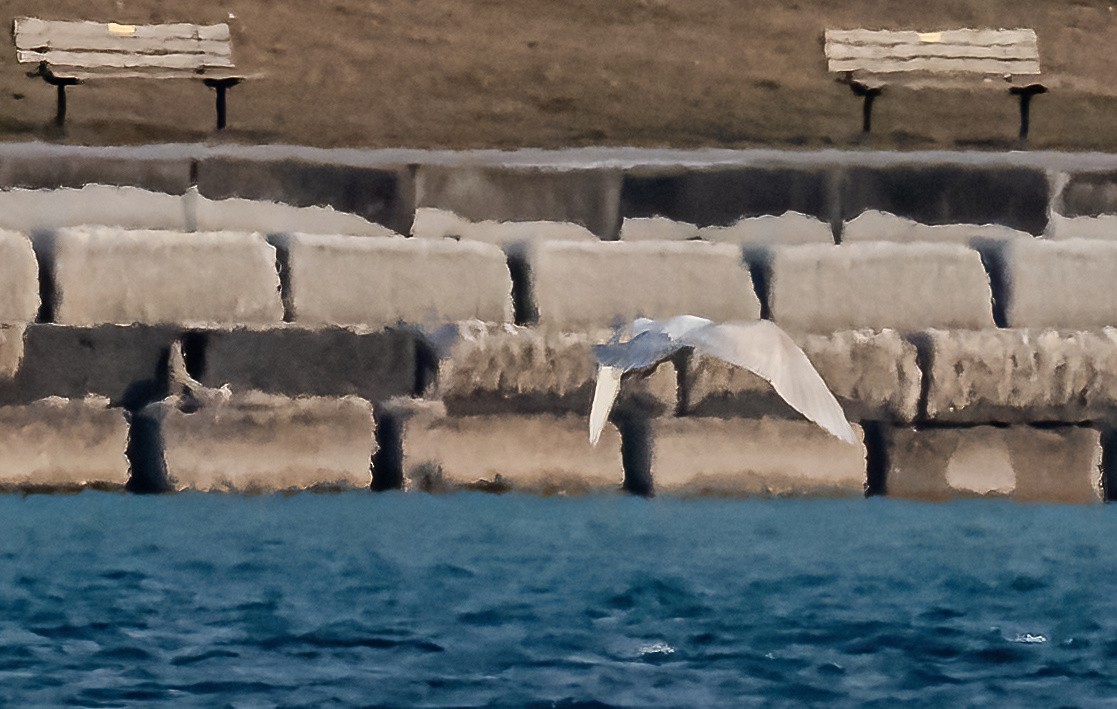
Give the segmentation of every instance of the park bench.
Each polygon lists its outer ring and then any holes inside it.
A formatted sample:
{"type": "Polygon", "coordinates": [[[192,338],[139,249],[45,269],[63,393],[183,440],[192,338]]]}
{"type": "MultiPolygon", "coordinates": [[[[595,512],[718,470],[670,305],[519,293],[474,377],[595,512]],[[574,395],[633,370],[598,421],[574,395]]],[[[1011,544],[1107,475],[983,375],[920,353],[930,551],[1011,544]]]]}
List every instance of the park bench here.
{"type": "Polygon", "coordinates": [[[1032,96],[1048,91],[1033,79],[1040,74],[1038,45],[1035,31],[1028,29],[996,30],[963,29],[935,32],[856,30],[826,30],[825,35],[825,51],[829,71],[839,75],[839,81],[848,84],[855,95],[863,98],[862,132],[867,135],[870,131],[873,102],[887,84],[915,87],[948,88],[981,87],[1005,89],[1020,100],[1020,141],[1027,141],[1030,104],[1032,96]]]}
{"type": "Polygon", "coordinates": [[[56,125],[63,126],[66,114],[66,87],[90,80],[116,78],[170,79],[197,78],[216,91],[217,130],[226,126],[226,91],[246,78],[244,73],[234,73],[228,24],[198,25],[184,23],[143,25],[73,21],[49,21],[32,18],[15,19],[13,30],[18,62],[39,65],[28,75],[40,77],[57,89],[56,125]]]}

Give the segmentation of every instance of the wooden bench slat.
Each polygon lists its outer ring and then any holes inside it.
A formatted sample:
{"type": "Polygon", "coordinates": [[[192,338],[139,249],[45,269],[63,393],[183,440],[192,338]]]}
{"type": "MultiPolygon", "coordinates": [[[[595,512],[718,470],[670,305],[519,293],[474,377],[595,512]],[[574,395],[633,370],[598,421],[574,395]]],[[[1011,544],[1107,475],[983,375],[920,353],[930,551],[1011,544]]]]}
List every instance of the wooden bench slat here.
{"type": "Polygon", "coordinates": [[[869,74],[937,73],[956,73],[994,75],[1037,75],[1041,73],[1038,61],[1017,61],[985,59],[916,58],[918,59],[873,62],[869,65],[861,60],[838,60],[830,63],[830,72],[855,72],[862,71],[869,74]]]}
{"type": "Polygon", "coordinates": [[[128,25],[113,23],[100,23],[84,21],[50,21],[33,18],[19,18],[15,20],[14,32],[18,47],[34,47],[45,38],[56,46],[69,41],[79,41],[84,38],[95,38],[130,37],[159,40],[194,39],[229,42],[230,37],[228,24],[200,25],[185,23],[175,23],[155,25],[128,25]]]}
{"type": "Polygon", "coordinates": [[[826,30],[826,40],[841,43],[875,45],[936,43],[990,46],[1036,43],[1036,32],[1031,29],[995,30],[960,29],[928,32],[854,29],[856,30],[826,30]]]}
{"type": "MultiPolygon", "coordinates": [[[[59,50],[53,50],[44,53],[34,52],[18,52],[20,62],[32,62],[47,61],[53,69],[65,67],[84,68],[118,68],[122,69],[144,67],[197,70],[209,67],[231,68],[235,66],[230,57],[216,54],[178,54],[144,55],[102,52],[71,52],[59,50]]],[[[63,71],[55,70],[56,75],[64,75],[63,71]]]]}
{"type": "Polygon", "coordinates": [[[166,54],[209,53],[229,56],[232,52],[230,43],[210,40],[158,40],[142,38],[121,37],[86,38],[79,42],[63,43],[51,41],[24,44],[17,47],[18,52],[45,52],[51,50],[76,51],[95,51],[129,53],[148,55],[166,54]]]}
{"type": "Polygon", "coordinates": [[[209,69],[202,71],[185,69],[177,70],[160,68],[104,69],[78,69],[59,67],[53,72],[56,77],[77,79],[83,82],[107,79],[191,79],[196,80],[204,78],[213,79],[228,79],[233,78],[245,80],[263,77],[262,73],[246,73],[223,68],[209,69]]]}
{"type": "Polygon", "coordinates": [[[853,46],[849,45],[827,45],[826,54],[829,60],[889,61],[935,57],[965,59],[987,59],[1035,61],[1037,56],[1036,50],[1018,46],[998,46],[982,47],[962,45],[919,45],[906,44],[884,47],[853,46]]]}

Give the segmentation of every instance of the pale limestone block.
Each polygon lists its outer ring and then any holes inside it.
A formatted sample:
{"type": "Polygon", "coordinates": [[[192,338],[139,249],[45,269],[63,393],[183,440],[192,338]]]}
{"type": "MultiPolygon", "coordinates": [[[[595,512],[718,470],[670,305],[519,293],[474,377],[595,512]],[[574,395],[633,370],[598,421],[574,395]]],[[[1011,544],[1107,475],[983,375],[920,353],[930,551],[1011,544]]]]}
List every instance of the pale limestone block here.
{"type": "Polygon", "coordinates": [[[13,324],[0,324],[0,380],[13,378],[19,370],[24,355],[24,334],[26,330],[26,325],[21,323],[13,324]]]}
{"type": "MultiPolygon", "coordinates": [[[[922,378],[915,347],[893,330],[876,331],[858,330],[822,335],[797,335],[796,340],[842,407],[847,417],[854,421],[875,420],[912,421],[917,417],[922,378]]],[[[718,416],[803,418],[776,394],[769,383],[749,371],[710,356],[691,356],[685,370],[686,414],[696,416],[718,416]]]]}
{"type": "Polygon", "coordinates": [[[1107,328],[1100,331],[1059,332],[1052,330],[992,329],[976,331],[930,331],[922,337],[928,354],[927,418],[933,421],[951,423],[1024,423],[1040,421],[1079,422],[1107,417],[1117,405],[1117,331],[1107,328]]]}
{"type": "Polygon", "coordinates": [[[261,235],[242,233],[188,233],[161,231],[134,231],[105,227],[85,227],[60,230],[39,246],[49,252],[53,272],[55,295],[54,322],[71,325],[176,323],[193,325],[270,323],[284,320],[274,250],[261,235]]]}
{"type": "Polygon", "coordinates": [[[838,246],[812,245],[777,247],[771,250],[770,305],[773,320],[787,330],[824,333],[859,329],[895,329],[904,333],[929,328],[978,328],[994,326],[989,279],[977,252],[956,244],[902,244],[880,242],[838,246]]]}
{"type": "MultiPolygon", "coordinates": [[[[508,413],[576,413],[589,416],[598,367],[593,350],[593,344],[608,341],[610,333],[569,333],[506,325],[498,327],[474,328],[456,342],[440,363],[437,390],[431,394],[443,401],[452,415],[470,415],[508,413]]],[[[614,411],[638,415],[674,414],[677,401],[677,379],[674,365],[664,362],[650,374],[634,373],[624,378],[614,411]]]]}
{"type": "Polygon", "coordinates": [[[407,239],[296,234],[279,237],[275,242],[288,260],[293,320],[305,325],[392,325],[401,322],[432,324],[472,319],[493,322],[512,321],[511,278],[503,251],[493,245],[444,239],[407,239]]]}
{"type": "Polygon", "coordinates": [[[623,219],[619,235],[620,241],[680,241],[700,239],[700,229],[694,224],[675,220],[660,216],[628,218],[623,219]]]}
{"type": "Polygon", "coordinates": [[[30,240],[17,232],[0,230],[0,323],[26,322],[35,320],[40,306],[38,265],[30,240]]]}
{"type": "Polygon", "coordinates": [[[408,488],[435,491],[459,489],[509,490],[548,494],[620,490],[624,478],[619,431],[611,425],[607,425],[597,446],[590,446],[586,416],[516,415],[455,417],[420,414],[407,419],[403,432],[403,473],[408,488]]]}
{"type": "Polygon", "coordinates": [[[889,496],[929,500],[940,500],[988,495],[1006,496],[1020,500],[1060,503],[1089,503],[1102,501],[1100,435],[1096,430],[1076,427],[1041,429],[1024,426],[1005,428],[979,426],[974,428],[914,429],[894,429],[889,436],[888,467],[885,489],[889,496]]]}
{"type": "MultiPolygon", "coordinates": [[[[652,483],[657,494],[686,495],[763,495],[786,496],[813,495],[863,495],[866,483],[866,452],[863,444],[853,445],[840,441],[811,422],[770,419],[725,419],[704,417],[657,418],[650,422],[652,452],[651,461],[652,483]]],[[[863,436],[860,427],[853,426],[859,437],[863,436]]]]}
{"type": "Polygon", "coordinates": [[[476,222],[465,219],[451,211],[428,207],[421,207],[416,209],[411,233],[413,237],[426,238],[451,238],[485,242],[505,248],[522,243],[552,240],[597,242],[599,238],[582,225],[566,222],[542,221],[507,221],[485,220],[476,222]]]}
{"type": "Polygon", "coordinates": [[[181,196],[146,190],[134,187],[88,184],[78,189],[66,188],[48,190],[26,189],[0,190],[0,227],[29,233],[33,231],[85,225],[103,225],[129,229],[160,229],[180,231],[189,229],[186,204],[181,196]]]}
{"type": "Polygon", "coordinates": [[[376,447],[371,403],[357,397],[326,398],[320,397],[293,398],[253,392],[222,400],[212,396],[198,409],[174,397],[147,406],[140,415],[158,424],[168,482],[175,489],[262,491],[319,487],[366,488],[371,485],[371,459],[376,447]]]}
{"type": "Polygon", "coordinates": [[[1092,217],[1083,216],[1077,217],[1067,217],[1057,214],[1052,214],[1049,220],[1045,236],[1049,239],[1055,240],[1078,239],[1096,239],[1117,241],[1117,215],[1109,214],[1103,214],[1092,217]]]}
{"type": "Polygon", "coordinates": [[[528,252],[535,300],[540,323],[549,327],[574,330],[608,327],[628,322],[637,317],[664,318],[685,314],[705,317],[715,321],[759,319],[760,307],[748,270],[742,264],[740,249],[730,245],[695,242],[626,242],[572,243],[551,242],[538,244],[528,252]]]}
{"type": "Polygon", "coordinates": [[[834,244],[831,226],[811,216],[796,212],[788,211],[781,215],[765,215],[741,219],[732,225],[723,227],[715,226],[706,227],[699,230],[699,237],[708,241],[746,245],[813,244],[834,244]]]}
{"type": "Polygon", "coordinates": [[[196,227],[199,231],[251,231],[267,233],[304,233],[373,236],[400,236],[387,227],[367,220],[357,215],[340,211],[331,207],[315,206],[299,207],[273,202],[235,198],[212,200],[197,194],[195,187],[184,198],[193,211],[196,227]]]}
{"type": "Polygon", "coordinates": [[[1063,241],[1038,241],[1006,244],[998,256],[1004,271],[1008,295],[1005,311],[1007,326],[1014,327],[1084,329],[1117,324],[1117,242],[1085,239],[1071,239],[1063,241]]]}
{"type": "Polygon", "coordinates": [[[126,456],[129,428],[123,410],[109,408],[107,398],[68,399],[51,397],[25,405],[0,407],[0,487],[31,488],[70,488],[94,485],[125,486],[129,477],[129,465],[126,456]]]}
{"type": "Polygon", "coordinates": [[[884,241],[910,243],[915,242],[961,243],[966,244],[976,240],[1035,240],[1031,234],[998,224],[953,224],[929,225],[885,212],[870,210],[843,224],[842,244],[875,241],[884,241]]]}

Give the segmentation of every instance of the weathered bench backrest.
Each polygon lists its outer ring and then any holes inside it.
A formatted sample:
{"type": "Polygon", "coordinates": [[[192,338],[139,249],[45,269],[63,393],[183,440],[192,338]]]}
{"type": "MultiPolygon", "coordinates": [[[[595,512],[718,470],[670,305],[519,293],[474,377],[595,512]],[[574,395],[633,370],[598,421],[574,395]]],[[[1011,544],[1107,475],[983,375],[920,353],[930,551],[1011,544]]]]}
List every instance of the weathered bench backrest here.
{"type": "Polygon", "coordinates": [[[1033,76],[1040,73],[1039,56],[1036,34],[1032,29],[990,30],[963,29],[937,32],[859,30],[827,30],[825,34],[825,52],[831,72],[868,75],[940,75],[1033,76]]]}
{"type": "Polygon", "coordinates": [[[183,23],[152,25],[133,25],[72,21],[48,21],[31,18],[15,19],[14,32],[18,61],[26,63],[47,63],[55,75],[78,78],[136,76],[155,78],[206,75],[212,70],[233,69],[230,35],[228,24],[198,25],[183,23]]]}

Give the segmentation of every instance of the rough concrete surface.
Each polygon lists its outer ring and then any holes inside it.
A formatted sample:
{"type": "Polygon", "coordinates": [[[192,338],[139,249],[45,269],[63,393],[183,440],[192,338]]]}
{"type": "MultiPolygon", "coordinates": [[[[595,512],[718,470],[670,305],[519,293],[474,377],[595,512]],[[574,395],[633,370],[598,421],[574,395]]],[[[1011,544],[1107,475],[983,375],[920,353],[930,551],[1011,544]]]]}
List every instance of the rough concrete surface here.
{"type": "Polygon", "coordinates": [[[413,237],[428,238],[455,238],[489,243],[504,247],[512,246],[517,244],[551,240],[598,242],[599,238],[585,227],[575,223],[554,221],[499,221],[495,220],[473,221],[463,218],[451,211],[428,207],[420,207],[416,211],[411,233],[413,237]]]}
{"type": "Polygon", "coordinates": [[[688,496],[711,495],[745,496],[752,495],[830,495],[851,496],[864,494],[866,482],[866,453],[863,445],[851,445],[838,440],[810,422],[769,419],[727,419],[700,417],[659,418],[651,421],[651,478],[656,493],[688,496]]]}
{"type": "Polygon", "coordinates": [[[684,314],[706,317],[715,321],[754,320],[760,317],[760,307],[748,270],[742,264],[740,250],[730,245],[693,242],[602,242],[594,244],[552,242],[540,244],[529,250],[532,292],[540,323],[549,327],[573,330],[607,327],[628,322],[637,317],[663,318],[684,314]]]}
{"type": "Polygon", "coordinates": [[[957,243],[968,244],[976,239],[989,240],[1033,239],[1032,234],[998,224],[925,224],[906,218],[875,210],[869,210],[844,223],[841,238],[843,244],[873,241],[957,243]]]}
{"type": "MultiPolygon", "coordinates": [[[[917,417],[922,378],[915,347],[893,330],[875,331],[841,331],[828,335],[799,335],[797,341],[841,405],[847,417],[853,421],[884,421],[911,422],[917,417]]],[[[751,372],[709,356],[691,356],[684,371],[685,414],[695,416],[803,418],[775,393],[770,384],[751,372]]]]}
{"type": "MultiPolygon", "coordinates": [[[[457,343],[440,363],[437,389],[430,394],[442,400],[451,415],[472,415],[510,413],[573,413],[588,416],[595,386],[597,365],[591,346],[608,340],[610,333],[565,333],[506,325],[499,328],[476,329],[457,343]]],[[[625,378],[614,410],[620,414],[647,415],[674,414],[677,395],[675,367],[665,362],[649,376],[634,375],[625,378]]]]}
{"type": "Polygon", "coordinates": [[[282,322],[283,314],[274,249],[258,234],[226,232],[214,233],[187,233],[163,231],[133,231],[104,227],[61,229],[36,242],[51,264],[54,289],[52,307],[54,322],[75,325],[158,323],[200,324],[238,324],[282,322]]]}
{"type": "Polygon", "coordinates": [[[36,318],[40,304],[38,264],[30,240],[23,235],[12,231],[0,230],[0,323],[8,323],[32,321],[36,318]]]}
{"type": "Polygon", "coordinates": [[[947,423],[1020,423],[1050,421],[1072,423],[1108,417],[1117,403],[1117,331],[1107,328],[1099,331],[1062,332],[1051,330],[991,329],[976,331],[929,331],[921,340],[928,353],[927,419],[947,423]]]}
{"type": "Polygon", "coordinates": [[[345,396],[354,395],[375,402],[398,396],[414,394],[417,378],[416,350],[417,334],[401,329],[377,330],[334,327],[308,328],[294,323],[260,329],[241,328],[198,331],[193,336],[202,340],[204,358],[193,375],[206,386],[217,387],[228,384],[234,392],[250,389],[285,395],[345,396]]]}
{"type": "Polygon", "coordinates": [[[1094,216],[1087,216],[1067,217],[1057,214],[1053,214],[1049,222],[1046,238],[1054,240],[1077,239],[1096,239],[1117,241],[1117,215],[1109,214],[1094,216]]]}
{"type": "Polygon", "coordinates": [[[0,191],[0,227],[28,232],[86,225],[106,225],[129,229],[161,229],[182,231],[189,228],[185,202],[180,195],[149,191],[136,187],[91,184],[76,188],[46,189],[15,189],[0,191]]]}
{"type": "Polygon", "coordinates": [[[717,243],[772,245],[770,244],[834,243],[830,226],[816,218],[796,212],[789,211],[779,215],[765,215],[743,218],[730,225],[701,227],[687,222],[675,221],[662,216],[625,218],[622,224],[620,236],[621,241],[686,240],[700,239],[717,243]]]}
{"type": "MultiPolygon", "coordinates": [[[[22,361],[11,379],[0,376],[0,404],[23,404],[51,396],[79,398],[92,394],[107,397],[112,405],[134,408],[164,397],[167,392],[167,352],[180,331],[175,326],[113,325],[83,327],[48,324],[28,324],[22,338],[22,361]]],[[[0,360],[5,360],[4,347],[0,344],[0,360]]]]}
{"type": "Polygon", "coordinates": [[[289,267],[292,319],[305,325],[392,325],[402,322],[432,324],[472,319],[496,322],[512,321],[511,279],[503,251],[489,244],[443,240],[333,236],[293,234],[275,241],[289,267]]]}
{"type": "Polygon", "coordinates": [[[0,382],[14,377],[19,370],[23,358],[24,348],[23,340],[26,329],[26,325],[22,323],[0,324],[0,382]]]}
{"type": "Polygon", "coordinates": [[[1117,242],[1086,239],[1071,239],[1063,241],[1016,242],[1007,244],[998,252],[1006,283],[1007,295],[1005,317],[1008,327],[1080,329],[1117,325],[1117,297],[1113,288],[1117,275],[1117,242]]]}
{"type": "Polygon", "coordinates": [[[1005,428],[979,426],[971,428],[923,429],[898,428],[891,430],[888,453],[889,464],[885,486],[888,496],[930,500],[938,500],[985,495],[1004,495],[1019,500],[1065,503],[1089,503],[1102,501],[1100,433],[1093,429],[1074,427],[1040,429],[1024,426],[1005,428]]]}
{"type": "Polygon", "coordinates": [[[206,491],[263,491],[322,487],[365,488],[371,485],[371,458],[376,449],[371,403],[356,397],[330,398],[291,398],[254,392],[235,396],[230,400],[187,412],[181,408],[181,401],[173,397],[146,407],[139,415],[158,424],[168,479],[173,489],[194,489],[206,491]]]}
{"type": "Polygon", "coordinates": [[[184,194],[190,185],[190,160],[186,158],[150,158],[68,155],[57,155],[45,160],[35,155],[6,155],[0,161],[0,184],[5,188],[21,188],[33,190],[68,188],[79,190],[89,185],[131,187],[145,191],[175,195],[184,194]]]}
{"type": "Polygon", "coordinates": [[[419,166],[416,175],[416,206],[449,210],[471,221],[511,221],[516,222],[549,221],[579,224],[601,238],[614,239],[619,227],[618,219],[621,178],[618,172],[605,169],[563,170],[532,168],[419,166]]]}
{"type": "Polygon", "coordinates": [[[431,415],[417,415],[407,420],[403,434],[403,458],[404,476],[409,488],[436,491],[471,488],[499,491],[511,490],[549,494],[620,490],[624,478],[619,432],[611,425],[607,425],[597,446],[589,445],[587,419],[583,416],[522,415],[446,417],[431,415]]]}
{"type": "Polygon", "coordinates": [[[129,464],[125,455],[129,431],[123,410],[108,408],[108,400],[101,397],[74,399],[51,397],[20,406],[0,406],[0,487],[31,488],[69,488],[94,484],[125,485],[129,478],[129,464]]]}
{"type": "Polygon", "coordinates": [[[878,242],[838,246],[810,245],[772,248],[769,303],[773,320],[787,330],[827,333],[841,330],[890,328],[905,332],[931,328],[993,328],[992,296],[988,277],[977,252],[955,244],[902,244],[878,242]]]}
{"type": "Polygon", "coordinates": [[[195,222],[195,228],[201,231],[251,231],[267,233],[306,233],[375,236],[392,236],[397,234],[387,227],[367,220],[360,216],[339,211],[331,207],[315,206],[297,207],[275,202],[232,198],[220,200],[212,200],[197,194],[188,194],[185,200],[192,206],[195,222]]]}

